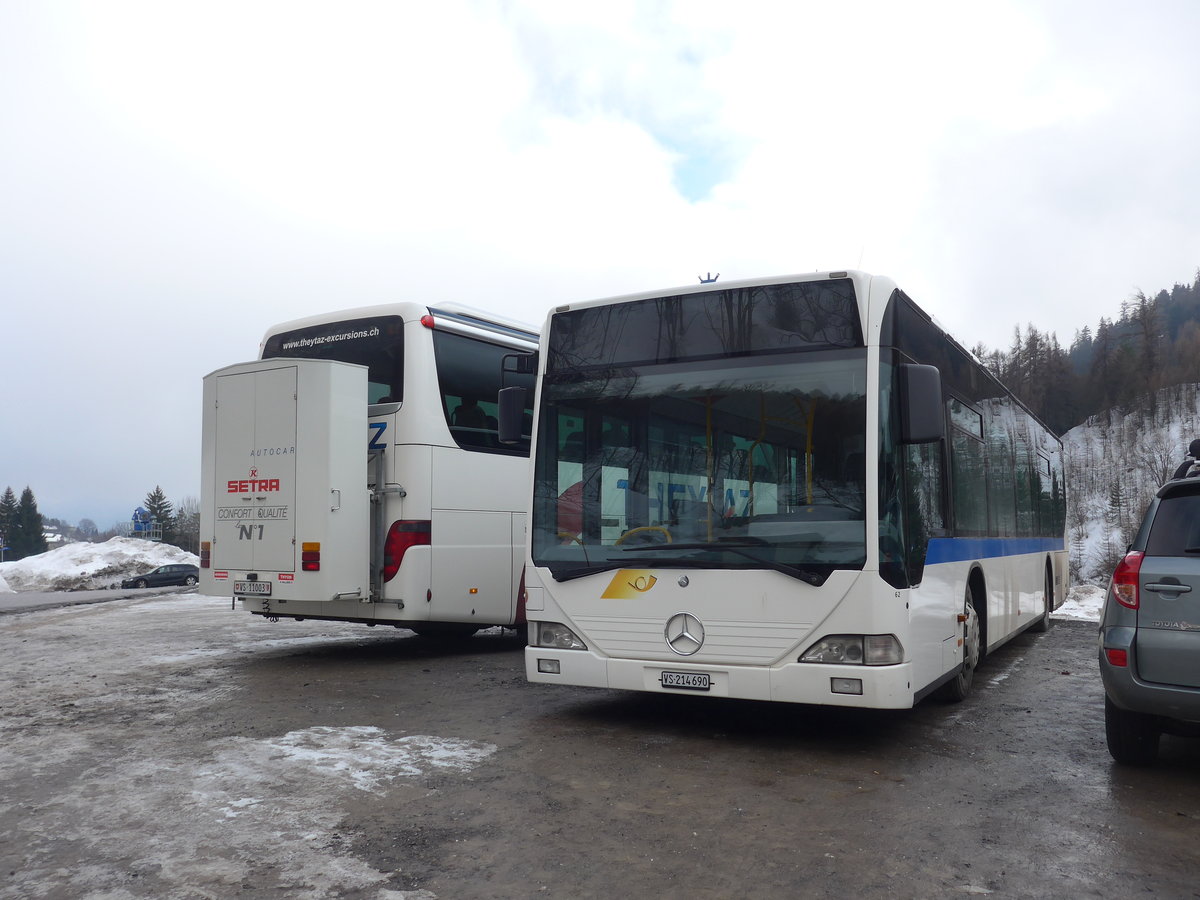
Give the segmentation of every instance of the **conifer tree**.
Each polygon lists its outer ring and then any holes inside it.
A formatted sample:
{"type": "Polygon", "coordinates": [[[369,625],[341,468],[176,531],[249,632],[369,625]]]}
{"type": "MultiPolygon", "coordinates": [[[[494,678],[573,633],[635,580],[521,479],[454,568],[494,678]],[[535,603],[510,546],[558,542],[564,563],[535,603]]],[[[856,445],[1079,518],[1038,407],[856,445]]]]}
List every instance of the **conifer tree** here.
{"type": "Polygon", "coordinates": [[[160,486],[156,485],[155,489],[146,496],[144,506],[161,528],[163,542],[174,544],[175,540],[175,526],[173,505],[166,497],[160,486]]]}
{"type": "Polygon", "coordinates": [[[200,509],[199,501],[194,497],[185,497],[179,503],[174,516],[174,530],[175,536],[174,545],[192,553],[199,553],[200,509]]]}
{"type": "Polygon", "coordinates": [[[1154,390],[1161,386],[1158,376],[1161,363],[1160,344],[1161,320],[1158,301],[1149,300],[1142,291],[1138,291],[1135,297],[1135,306],[1132,312],[1133,321],[1137,326],[1136,338],[1137,342],[1137,364],[1136,371],[1140,378],[1140,387],[1153,398],[1154,390]]]}
{"type": "Polygon", "coordinates": [[[1112,389],[1114,364],[1113,360],[1115,351],[1111,326],[1107,318],[1101,317],[1092,346],[1093,352],[1089,377],[1092,389],[1088,404],[1092,408],[1107,411],[1114,405],[1115,397],[1112,389]]]}
{"type": "Polygon", "coordinates": [[[43,530],[43,517],[38,511],[32,490],[27,486],[23,491],[17,507],[15,519],[14,535],[9,538],[9,545],[13,550],[13,556],[17,559],[42,553],[48,549],[43,530]]]}
{"type": "Polygon", "coordinates": [[[12,540],[15,531],[18,506],[16,497],[10,485],[0,499],[0,546],[11,546],[8,542],[12,540]]]}

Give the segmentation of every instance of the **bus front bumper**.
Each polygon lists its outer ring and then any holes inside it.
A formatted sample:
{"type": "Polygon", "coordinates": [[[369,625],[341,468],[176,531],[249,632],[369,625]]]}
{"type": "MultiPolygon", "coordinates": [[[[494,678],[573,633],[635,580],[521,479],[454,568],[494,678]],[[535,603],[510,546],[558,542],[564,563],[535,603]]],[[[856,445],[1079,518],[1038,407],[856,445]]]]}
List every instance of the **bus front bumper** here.
{"type": "Polygon", "coordinates": [[[900,709],[913,707],[912,671],[909,662],[891,666],[857,666],[805,663],[789,663],[771,667],[716,666],[681,662],[634,660],[601,657],[589,651],[552,649],[530,646],[525,649],[526,675],[531,683],[570,685],[670,694],[715,696],[741,699],[882,709],[900,709]]]}

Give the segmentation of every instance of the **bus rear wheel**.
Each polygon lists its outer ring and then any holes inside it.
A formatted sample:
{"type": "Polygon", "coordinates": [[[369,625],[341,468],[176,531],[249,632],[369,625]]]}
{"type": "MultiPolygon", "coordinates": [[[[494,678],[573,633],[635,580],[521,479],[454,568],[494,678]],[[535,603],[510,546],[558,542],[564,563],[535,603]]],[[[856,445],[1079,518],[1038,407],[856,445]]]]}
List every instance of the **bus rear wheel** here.
{"type": "Polygon", "coordinates": [[[960,702],[968,696],[973,681],[973,677],[981,657],[981,631],[972,589],[968,584],[965,594],[962,618],[963,665],[953,678],[939,690],[939,698],[953,702],[960,702]]]}

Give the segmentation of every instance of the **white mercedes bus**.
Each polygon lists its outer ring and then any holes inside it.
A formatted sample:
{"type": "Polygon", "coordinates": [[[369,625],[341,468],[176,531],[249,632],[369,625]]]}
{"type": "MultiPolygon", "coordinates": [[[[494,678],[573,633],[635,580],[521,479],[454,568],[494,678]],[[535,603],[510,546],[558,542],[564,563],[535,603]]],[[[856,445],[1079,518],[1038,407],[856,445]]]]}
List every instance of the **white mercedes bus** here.
{"type": "MultiPolygon", "coordinates": [[[[1024,630],[1045,628],[1068,583],[1061,441],[889,279],[846,271],[698,286],[558,307],[547,317],[539,353],[518,367],[537,374],[532,503],[525,586],[529,633],[525,664],[529,681],[656,692],[879,708],[906,708],[935,691],[961,700],[985,654],[1024,630]]],[[[517,439],[524,407],[519,387],[502,396],[502,437],[517,439]]]]}

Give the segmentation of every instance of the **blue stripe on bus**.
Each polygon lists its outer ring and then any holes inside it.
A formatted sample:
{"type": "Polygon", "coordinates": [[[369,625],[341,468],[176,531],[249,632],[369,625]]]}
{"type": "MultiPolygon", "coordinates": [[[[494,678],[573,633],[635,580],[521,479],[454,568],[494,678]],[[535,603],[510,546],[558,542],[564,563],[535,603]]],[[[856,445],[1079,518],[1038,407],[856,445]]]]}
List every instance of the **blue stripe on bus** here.
{"type": "Polygon", "coordinates": [[[1066,548],[1064,539],[1048,538],[935,538],[930,540],[927,550],[926,564],[934,564],[1044,552],[1062,551],[1066,548]]]}

